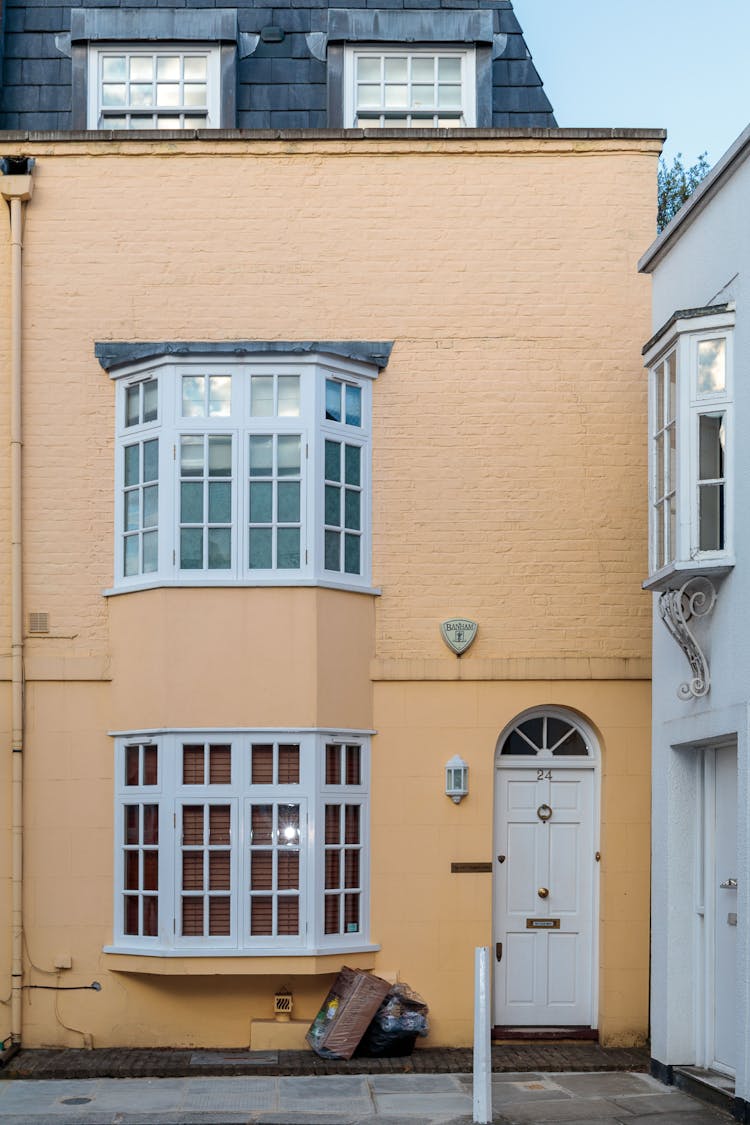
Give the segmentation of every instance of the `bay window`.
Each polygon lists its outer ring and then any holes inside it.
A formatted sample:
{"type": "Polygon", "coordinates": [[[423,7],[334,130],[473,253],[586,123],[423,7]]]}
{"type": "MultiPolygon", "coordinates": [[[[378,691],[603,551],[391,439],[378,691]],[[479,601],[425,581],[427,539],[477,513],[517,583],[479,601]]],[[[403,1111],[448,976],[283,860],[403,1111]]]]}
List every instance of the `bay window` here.
{"type": "Polygon", "coordinates": [[[167,584],[326,584],[367,589],[370,579],[370,499],[371,383],[378,369],[372,364],[331,356],[262,356],[243,363],[208,354],[177,361],[167,356],[119,367],[112,375],[117,385],[116,515],[115,588],[120,590],[167,584]]]}
{"type": "Polygon", "coordinates": [[[715,308],[682,311],[676,314],[644,350],[650,371],[650,580],[644,585],[657,589],[671,582],[674,573],[687,578],[693,572],[721,574],[732,565],[732,432],[733,412],[732,351],[733,311],[728,305],[715,308]]]}
{"type": "Polygon", "coordinates": [[[121,734],[116,743],[115,937],[110,951],[172,955],[310,953],[368,949],[368,738],[358,733],[264,731],[121,734]]]}

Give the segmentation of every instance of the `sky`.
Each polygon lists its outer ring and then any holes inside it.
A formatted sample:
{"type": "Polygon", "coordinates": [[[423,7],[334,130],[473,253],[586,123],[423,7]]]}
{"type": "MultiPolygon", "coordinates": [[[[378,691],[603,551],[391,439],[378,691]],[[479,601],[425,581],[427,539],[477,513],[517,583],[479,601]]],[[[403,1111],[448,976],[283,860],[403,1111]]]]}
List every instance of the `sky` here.
{"type": "Polygon", "coordinates": [[[750,122],[750,0],[514,0],[514,8],[560,127],[664,127],[669,133],[663,154],[669,163],[679,151],[688,166],[705,150],[712,166],[750,122]]]}

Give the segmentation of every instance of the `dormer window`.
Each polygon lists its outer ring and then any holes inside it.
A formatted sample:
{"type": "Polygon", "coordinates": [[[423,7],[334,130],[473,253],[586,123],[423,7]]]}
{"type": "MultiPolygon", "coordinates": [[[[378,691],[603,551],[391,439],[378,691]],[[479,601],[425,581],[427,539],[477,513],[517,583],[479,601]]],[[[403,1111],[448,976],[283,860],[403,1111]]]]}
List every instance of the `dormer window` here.
{"type": "Polygon", "coordinates": [[[473,49],[431,47],[406,49],[378,45],[349,47],[345,56],[345,126],[359,128],[436,128],[471,127],[476,124],[476,96],[475,53],[473,49]]]}
{"type": "Polygon", "coordinates": [[[89,54],[89,127],[100,129],[194,129],[218,127],[220,122],[219,100],[219,53],[217,47],[208,46],[160,45],[157,51],[150,45],[117,44],[108,46],[91,46],[89,54]]]}

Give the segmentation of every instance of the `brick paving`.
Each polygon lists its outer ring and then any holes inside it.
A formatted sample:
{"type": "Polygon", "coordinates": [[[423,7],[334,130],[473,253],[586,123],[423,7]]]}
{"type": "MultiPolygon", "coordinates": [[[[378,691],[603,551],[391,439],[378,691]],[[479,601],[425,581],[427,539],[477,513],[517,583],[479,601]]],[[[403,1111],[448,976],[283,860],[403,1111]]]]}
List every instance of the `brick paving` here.
{"type": "MultiPolygon", "coordinates": [[[[467,1048],[419,1048],[410,1056],[402,1058],[357,1058],[347,1061],[323,1060],[310,1051],[253,1052],[237,1050],[104,1048],[92,1050],[72,1049],[25,1049],[10,1059],[0,1073],[0,1079],[66,1079],[192,1077],[257,1075],[261,1076],[373,1074],[434,1074],[471,1073],[473,1052],[467,1048]]],[[[604,1048],[595,1043],[555,1043],[496,1044],[492,1049],[492,1070],[497,1073],[560,1072],[649,1071],[649,1048],[604,1048]]]]}

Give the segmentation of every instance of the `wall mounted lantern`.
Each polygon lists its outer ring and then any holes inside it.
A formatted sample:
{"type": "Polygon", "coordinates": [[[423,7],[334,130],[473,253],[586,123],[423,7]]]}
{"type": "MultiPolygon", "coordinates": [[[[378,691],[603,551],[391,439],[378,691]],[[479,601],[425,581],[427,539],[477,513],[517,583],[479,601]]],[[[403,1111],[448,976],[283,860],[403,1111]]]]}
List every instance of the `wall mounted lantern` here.
{"type": "Polygon", "coordinates": [[[454,755],[445,765],[445,792],[457,805],[468,793],[468,765],[459,755],[454,755]]]}

